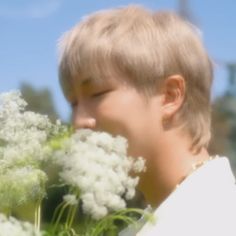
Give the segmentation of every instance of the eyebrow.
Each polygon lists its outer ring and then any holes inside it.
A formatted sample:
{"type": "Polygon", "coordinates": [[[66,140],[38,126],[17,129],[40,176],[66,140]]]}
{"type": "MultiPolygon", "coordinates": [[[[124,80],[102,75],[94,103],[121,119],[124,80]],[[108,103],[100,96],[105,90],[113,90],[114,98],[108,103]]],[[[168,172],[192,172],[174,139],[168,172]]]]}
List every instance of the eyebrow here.
{"type": "Polygon", "coordinates": [[[81,86],[85,86],[94,85],[96,84],[97,85],[101,84],[100,85],[104,83],[104,81],[99,79],[95,79],[94,77],[88,77],[86,78],[80,80],[82,81],[79,81],[79,85],[81,86]]]}
{"type": "Polygon", "coordinates": [[[95,80],[91,77],[87,77],[89,78],[82,79],[79,84],[82,86],[84,86],[93,82],[95,80]]]}

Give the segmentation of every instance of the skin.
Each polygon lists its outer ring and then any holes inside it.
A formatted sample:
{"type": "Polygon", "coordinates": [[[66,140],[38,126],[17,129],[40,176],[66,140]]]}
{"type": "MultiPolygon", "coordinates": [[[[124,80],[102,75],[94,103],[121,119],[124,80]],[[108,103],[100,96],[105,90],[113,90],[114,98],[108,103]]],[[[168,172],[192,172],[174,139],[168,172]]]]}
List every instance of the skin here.
{"type": "Polygon", "coordinates": [[[192,172],[192,166],[210,158],[205,148],[201,150],[196,154],[192,153],[190,149],[191,143],[191,139],[188,134],[184,133],[177,123],[176,118],[177,113],[184,101],[185,87],[184,78],[178,75],[173,75],[165,80],[161,88],[157,88],[157,92],[147,98],[133,86],[127,83],[123,80],[117,77],[106,79],[104,83],[99,83],[91,78],[75,79],[75,82],[67,94],[67,98],[71,104],[72,108],[72,119],[75,129],[88,128],[98,131],[105,131],[115,135],[119,134],[127,138],[129,143],[129,147],[128,151],[129,155],[136,157],[141,156],[146,159],[147,171],[140,176],[139,188],[143,193],[148,203],[154,207],[158,207],[183,179],[192,172]]]}

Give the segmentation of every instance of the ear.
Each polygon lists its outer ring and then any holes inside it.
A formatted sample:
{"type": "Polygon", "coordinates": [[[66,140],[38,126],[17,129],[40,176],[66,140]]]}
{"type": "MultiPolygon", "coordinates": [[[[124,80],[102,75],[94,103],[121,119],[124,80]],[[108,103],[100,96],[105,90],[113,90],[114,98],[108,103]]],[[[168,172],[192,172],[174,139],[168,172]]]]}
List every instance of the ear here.
{"type": "Polygon", "coordinates": [[[181,107],[183,103],[185,96],[186,86],[184,78],[180,75],[173,75],[171,76],[170,76],[164,81],[162,89],[162,111],[163,117],[166,121],[167,120],[171,119],[181,107]]]}

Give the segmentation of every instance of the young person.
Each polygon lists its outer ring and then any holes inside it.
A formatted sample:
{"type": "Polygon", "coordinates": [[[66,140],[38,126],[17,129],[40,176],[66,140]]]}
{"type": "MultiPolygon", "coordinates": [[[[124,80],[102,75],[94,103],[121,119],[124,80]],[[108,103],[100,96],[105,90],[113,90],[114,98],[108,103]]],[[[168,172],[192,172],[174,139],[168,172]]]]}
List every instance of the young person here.
{"type": "Polygon", "coordinates": [[[83,128],[105,131],[115,135],[119,134],[127,138],[129,145],[129,154],[133,156],[141,156],[146,159],[147,171],[141,175],[139,187],[146,199],[156,210],[157,221],[154,225],[147,223],[137,235],[141,236],[148,235],[168,236],[173,235],[189,236],[198,235],[220,235],[225,236],[236,235],[234,224],[236,219],[236,193],[235,180],[232,174],[227,158],[220,157],[216,158],[212,157],[208,154],[207,148],[210,138],[210,93],[212,81],[212,64],[202,43],[198,30],[175,14],[170,12],[151,12],[139,6],[130,6],[98,12],[86,18],[63,36],[60,42],[61,55],[59,67],[59,76],[63,91],[73,110],[73,123],[76,129],[83,128]]]}

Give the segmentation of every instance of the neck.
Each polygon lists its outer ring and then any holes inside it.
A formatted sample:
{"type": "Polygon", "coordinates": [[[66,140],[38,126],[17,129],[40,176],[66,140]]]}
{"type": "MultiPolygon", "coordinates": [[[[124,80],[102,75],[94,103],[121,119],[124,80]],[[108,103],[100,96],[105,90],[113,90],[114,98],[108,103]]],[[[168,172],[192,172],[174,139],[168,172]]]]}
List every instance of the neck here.
{"type": "Polygon", "coordinates": [[[183,142],[183,138],[178,138],[170,140],[164,144],[158,145],[160,148],[151,154],[150,155],[147,160],[147,170],[140,179],[139,189],[143,192],[146,199],[148,203],[154,207],[158,207],[170,194],[176,187],[179,184],[190,174],[192,173],[194,166],[197,166],[210,158],[208,153],[206,149],[201,150],[196,154],[191,152],[189,148],[189,142],[183,142]]]}

